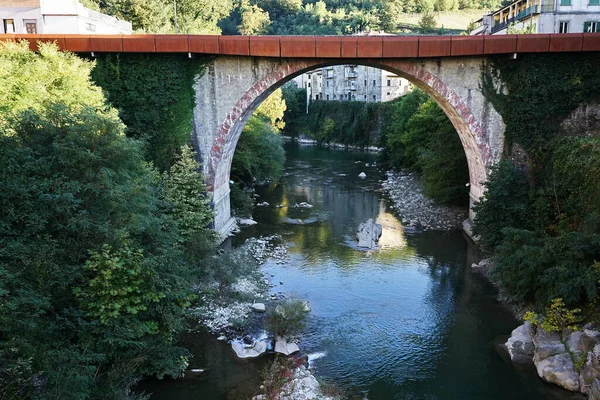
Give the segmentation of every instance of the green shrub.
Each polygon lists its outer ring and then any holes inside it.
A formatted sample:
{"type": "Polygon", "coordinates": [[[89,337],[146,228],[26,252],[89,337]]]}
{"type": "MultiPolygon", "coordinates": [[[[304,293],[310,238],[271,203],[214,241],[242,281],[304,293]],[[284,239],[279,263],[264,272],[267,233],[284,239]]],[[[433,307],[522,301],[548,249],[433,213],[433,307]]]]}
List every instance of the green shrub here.
{"type": "Polygon", "coordinates": [[[304,328],[306,324],[308,316],[308,309],[305,301],[297,299],[288,299],[281,302],[275,307],[270,309],[266,318],[266,329],[270,332],[278,336],[288,339],[297,336],[304,328]]]}
{"type": "Polygon", "coordinates": [[[503,242],[505,228],[526,229],[530,227],[531,209],[528,192],[528,183],[523,173],[513,166],[509,160],[503,160],[491,169],[488,179],[484,184],[486,189],[481,200],[475,203],[473,208],[476,213],[473,230],[474,235],[478,237],[478,243],[485,249],[492,252],[503,242]]]}

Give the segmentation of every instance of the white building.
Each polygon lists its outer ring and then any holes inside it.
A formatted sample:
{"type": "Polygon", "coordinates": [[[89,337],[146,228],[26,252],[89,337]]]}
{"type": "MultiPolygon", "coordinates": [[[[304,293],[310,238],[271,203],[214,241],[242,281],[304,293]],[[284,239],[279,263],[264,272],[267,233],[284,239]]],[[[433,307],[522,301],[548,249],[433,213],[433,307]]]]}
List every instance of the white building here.
{"type": "Polygon", "coordinates": [[[2,22],[0,29],[0,33],[33,34],[128,34],[132,33],[132,23],[86,8],[76,0],[0,0],[0,18],[2,22]]]}
{"type": "Polygon", "coordinates": [[[518,32],[526,30],[532,33],[567,33],[600,32],[600,0],[517,0],[477,21],[477,28],[470,34],[474,35],[491,34],[507,34],[511,28],[518,32]]]}
{"type": "Polygon", "coordinates": [[[319,70],[309,72],[294,78],[295,86],[307,89],[307,97],[311,100],[324,100],[378,102],[392,100],[410,92],[410,85],[408,81],[394,74],[378,68],[359,65],[338,65],[325,67],[319,70]]]}

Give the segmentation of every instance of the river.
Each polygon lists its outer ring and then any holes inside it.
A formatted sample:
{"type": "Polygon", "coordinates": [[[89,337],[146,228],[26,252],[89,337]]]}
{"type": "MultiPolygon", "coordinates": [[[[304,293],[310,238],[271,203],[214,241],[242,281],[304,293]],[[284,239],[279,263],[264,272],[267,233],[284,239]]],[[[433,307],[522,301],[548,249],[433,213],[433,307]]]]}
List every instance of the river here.
{"type": "MultiPolygon", "coordinates": [[[[258,188],[259,202],[267,201],[270,207],[257,207],[253,215],[258,225],[244,228],[229,244],[236,247],[250,237],[280,234],[289,248],[286,262],[267,261],[261,268],[275,286],[271,291],[307,299],[313,309],[300,348],[315,358],[311,363],[318,378],[334,383],[356,397],[368,396],[370,400],[399,399],[445,400],[570,399],[573,395],[540,381],[532,367],[514,368],[496,348],[519,323],[508,310],[497,302],[495,290],[483,277],[471,270],[470,265],[479,260],[477,251],[462,232],[421,231],[413,228],[405,229],[390,209],[379,187],[385,175],[372,164],[377,158],[373,154],[321,148],[287,143],[285,174],[279,184],[258,188]],[[367,251],[356,248],[354,238],[357,225],[372,217],[384,226],[379,250],[367,251]],[[294,208],[300,202],[312,203],[313,208],[294,208]],[[366,172],[365,180],[358,177],[360,172],[366,172]]],[[[181,399],[186,400],[248,399],[260,384],[258,377],[267,360],[238,360],[229,346],[206,334],[197,333],[186,336],[185,343],[194,354],[190,367],[207,369],[205,373],[193,378],[147,382],[143,388],[153,393],[151,400],[181,399]]]]}

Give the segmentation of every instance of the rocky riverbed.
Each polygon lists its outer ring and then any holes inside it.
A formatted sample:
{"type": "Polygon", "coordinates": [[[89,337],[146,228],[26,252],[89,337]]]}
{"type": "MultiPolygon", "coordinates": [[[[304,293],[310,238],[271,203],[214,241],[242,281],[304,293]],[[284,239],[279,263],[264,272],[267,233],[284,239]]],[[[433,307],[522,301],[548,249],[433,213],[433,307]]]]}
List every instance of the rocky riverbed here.
{"type": "Polygon", "coordinates": [[[468,211],[460,207],[453,207],[437,204],[425,195],[419,181],[417,176],[413,173],[405,171],[387,171],[387,179],[381,183],[384,191],[389,197],[393,203],[392,207],[401,218],[403,226],[426,230],[433,230],[448,231],[460,228],[462,223],[468,216],[468,211]]]}

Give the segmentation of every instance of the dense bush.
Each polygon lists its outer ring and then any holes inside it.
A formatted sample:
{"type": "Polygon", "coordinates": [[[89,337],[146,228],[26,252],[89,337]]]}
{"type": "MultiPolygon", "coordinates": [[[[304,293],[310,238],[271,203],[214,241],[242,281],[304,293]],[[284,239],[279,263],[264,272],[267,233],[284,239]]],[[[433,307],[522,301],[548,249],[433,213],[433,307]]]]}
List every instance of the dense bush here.
{"type": "MultiPolygon", "coordinates": [[[[192,188],[189,180],[179,179],[182,168],[175,166],[162,183],[159,173],[145,161],[140,143],[124,135],[125,127],[90,79],[91,64],[49,45],[41,45],[39,54],[30,53],[26,44],[0,44],[0,90],[12,102],[2,114],[0,140],[0,391],[1,398],[50,398],[70,399],[93,398],[129,398],[129,388],[140,374],[178,375],[186,365],[187,351],[175,345],[175,336],[183,327],[185,309],[192,299],[190,288],[198,273],[197,267],[189,263],[185,251],[195,234],[201,234],[206,227],[189,228],[189,220],[203,224],[209,218],[208,209],[199,203],[198,216],[182,205],[197,200],[187,198],[188,194],[202,192],[203,186],[192,188]],[[36,69],[45,73],[32,74],[36,69]]],[[[190,154],[184,150],[182,157],[189,166],[190,154]]]]}
{"type": "Polygon", "coordinates": [[[600,257],[600,138],[593,136],[570,137],[561,122],[579,105],[600,100],[600,80],[592,70],[596,55],[574,59],[561,55],[528,55],[517,63],[509,63],[499,59],[494,62],[494,72],[502,83],[493,85],[492,75],[484,74],[484,90],[507,124],[506,133],[508,150],[517,147],[526,150],[528,161],[516,169],[508,159],[494,169],[486,185],[486,192],[482,201],[477,205],[474,231],[484,246],[498,255],[498,264],[494,275],[511,299],[520,303],[531,303],[538,309],[545,309],[555,298],[562,298],[568,307],[581,306],[590,315],[597,314],[599,272],[595,264],[600,257]]]}
{"type": "Polygon", "coordinates": [[[306,324],[309,310],[305,301],[297,299],[288,299],[281,302],[275,307],[270,309],[266,316],[265,327],[271,333],[285,339],[290,339],[299,335],[304,328],[306,324]]]}

